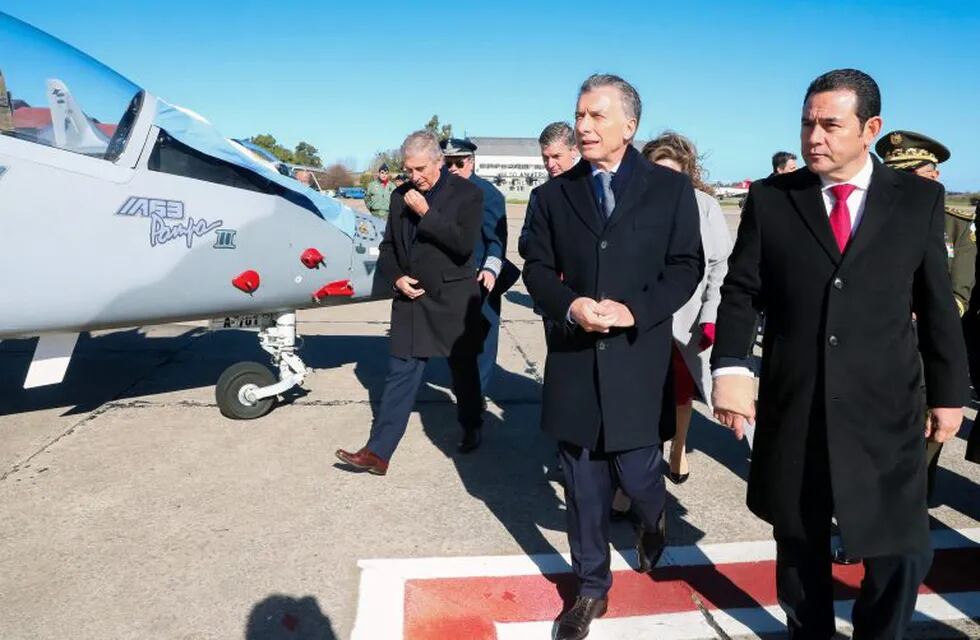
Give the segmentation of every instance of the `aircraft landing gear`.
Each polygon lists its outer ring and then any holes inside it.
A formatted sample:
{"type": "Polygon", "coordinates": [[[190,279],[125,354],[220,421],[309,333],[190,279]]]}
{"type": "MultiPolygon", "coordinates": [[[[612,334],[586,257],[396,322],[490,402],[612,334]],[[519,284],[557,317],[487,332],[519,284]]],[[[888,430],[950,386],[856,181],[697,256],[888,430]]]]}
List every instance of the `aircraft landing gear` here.
{"type": "Polygon", "coordinates": [[[264,326],[259,330],[260,347],[272,356],[273,365],[278,368],[279,382],[267,366],[254,362],[240,362],[226,369],[219,378],[215,391],[217,403],[222,414],[231,419],[249,420],[264,416],[275,406],[278,396],[303,382],[308,371],[301,359],[296,354],[296,317],[294,312],[278,314],[274,325],[264,326]]]}

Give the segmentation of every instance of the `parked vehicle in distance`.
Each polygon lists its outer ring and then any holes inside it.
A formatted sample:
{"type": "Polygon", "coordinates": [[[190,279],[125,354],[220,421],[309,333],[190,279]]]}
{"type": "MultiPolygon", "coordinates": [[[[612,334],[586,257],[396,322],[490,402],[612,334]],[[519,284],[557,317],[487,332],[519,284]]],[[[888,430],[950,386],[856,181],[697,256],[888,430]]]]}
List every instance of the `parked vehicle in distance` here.
{"type": "Polygon", "coordinates": [[[336,197],[340,198],[357,199],[365,199],[365,189],[358,186],[352,186],[350,187],[339,187],[336,191],[336,197]]]}

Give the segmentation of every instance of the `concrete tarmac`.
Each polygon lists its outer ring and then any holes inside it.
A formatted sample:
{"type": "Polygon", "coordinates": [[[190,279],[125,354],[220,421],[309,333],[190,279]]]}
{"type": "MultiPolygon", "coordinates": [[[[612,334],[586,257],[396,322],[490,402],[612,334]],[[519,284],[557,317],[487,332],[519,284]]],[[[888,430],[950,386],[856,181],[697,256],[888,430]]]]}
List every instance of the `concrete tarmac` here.
{"type": "MultiPolygon", "coordinates": [[[[28,391],[20,389],[35,343],[29,340],[0,342],[0,639],[77,639],[348,638],[356,615],[360,559],[567,553],[562,492],[553,475],[554,444],[538,431],[539,399],[545,352],[542,327],[521,282],[505,298],[499,357],[481,449],[469,455],[456,454],[457,429],[445,362],[432,361],[407,433],[384,479],[335,469],[335,448],[359,448],[366,440],[385,376],[389,304],[383,301],[299,313],[304,359],[314,370],[306,386],[310,392],[257,421],[240,422],[223,419],[214,402],[213,385],[224,368],[241,360],[267,361],[251,332],[207,333],[198,322],[83,335],[63,385],[28,391]]],[[[767,540],[771,531],[744,507],[749,448],[699,413],[690,431],[690,481],[670,488],[670,544],[767,540]]],[[[942,506],[931,511],[936,529],[980,527],[980,466],[964,462],[965,439],[976,413],[971,410],[969,423],[943,453],[938,486],[942,506]]],[[[520,265],[515,246],[525,207],[509,204],[511,259],[520,265]]],[[[634,540],[627,524],[614,526],[614,544],[628,549],[634,540]]],[[[953,637],[980,637],[980,625],[957,623],[953,637]]]]}

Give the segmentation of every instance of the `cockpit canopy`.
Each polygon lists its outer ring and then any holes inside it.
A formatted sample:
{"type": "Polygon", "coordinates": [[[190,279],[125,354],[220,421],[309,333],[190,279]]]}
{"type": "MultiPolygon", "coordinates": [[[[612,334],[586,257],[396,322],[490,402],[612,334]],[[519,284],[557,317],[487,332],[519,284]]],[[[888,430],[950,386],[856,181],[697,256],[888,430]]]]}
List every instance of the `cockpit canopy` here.
{"type": "Polygon", "coordinates": [[[141,106],[143,94],[141,89],[106,66],[67,44],[0,11],[0,134],[111,161],[116,160],[125,147],[130,129],[141,106]]]}

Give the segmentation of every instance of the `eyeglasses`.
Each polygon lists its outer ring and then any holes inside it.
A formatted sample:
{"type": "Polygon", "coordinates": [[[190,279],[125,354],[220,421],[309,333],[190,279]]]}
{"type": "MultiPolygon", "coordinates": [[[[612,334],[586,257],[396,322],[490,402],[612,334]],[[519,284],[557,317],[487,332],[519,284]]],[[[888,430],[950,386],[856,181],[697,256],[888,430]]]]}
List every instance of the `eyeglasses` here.
{"type": "Polygon", "coordinates": [[[463,168],[465,164],[466,158],[446,158],[445,161],[448,168],[454,167],[459,168],[463,168]]]}

